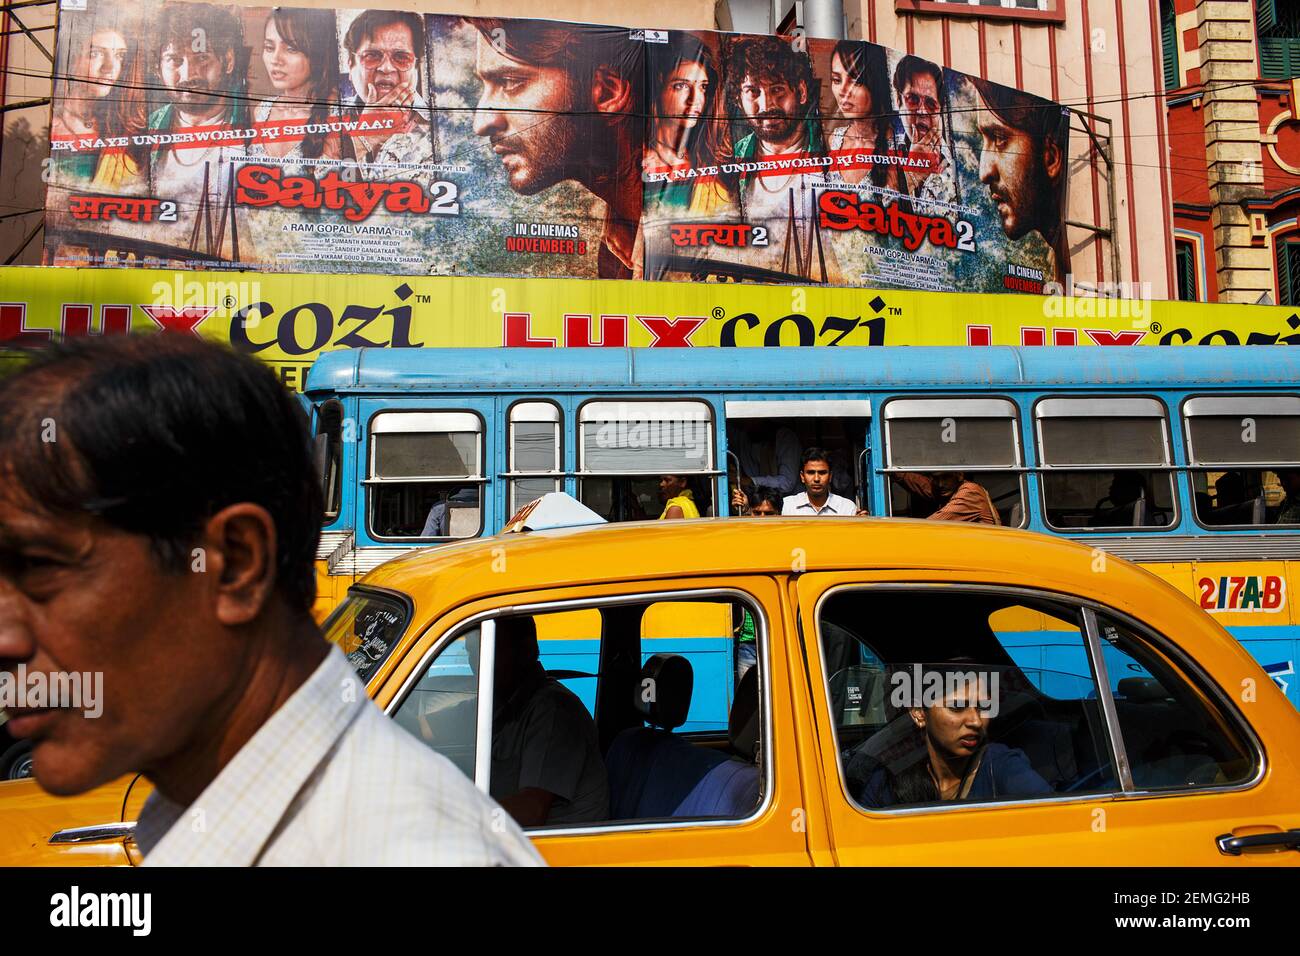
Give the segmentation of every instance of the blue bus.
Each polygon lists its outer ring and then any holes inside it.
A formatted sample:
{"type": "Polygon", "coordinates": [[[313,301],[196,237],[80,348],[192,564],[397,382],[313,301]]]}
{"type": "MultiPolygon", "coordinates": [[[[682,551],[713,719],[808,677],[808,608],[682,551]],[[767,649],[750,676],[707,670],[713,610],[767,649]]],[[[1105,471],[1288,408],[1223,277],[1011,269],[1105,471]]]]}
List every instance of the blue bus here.
{"type": "MultiPolygon", "coordinates": [[[[659,517],[659,476],[686,477],[702,515],[730,515],[733,489],[769,486],[782,495],[798,491],[798,452],[811,445],[827,450],[834,489],[873,516],[925,518],[937,505],[919,492],[915,477],[959,472],[985,489],[1002,525],[1072,538],[1139,563],[1184,591],[1232,632],[1300,707],[1295,661],[1300,650],[1300,617],[1291,600],[1300,581],[1300,349],[1257,347],[618,349],[362,349],[327,352],[310,368],[305,385],[328,502],[319,555],[320,615],[330,610],[360,575],[404,551],[495,533],[521,505],[549,491],[566,491],[611,522],[659,517]]],[[[681,635],[701,681],[727,678],[733,665],[734,634],[681,635]]],[[[542,644],[550,667],[582,673],[585,641],[542,644]]],[[[686,729],[725,726],[727,702],[702,700],[686,729]]]]}

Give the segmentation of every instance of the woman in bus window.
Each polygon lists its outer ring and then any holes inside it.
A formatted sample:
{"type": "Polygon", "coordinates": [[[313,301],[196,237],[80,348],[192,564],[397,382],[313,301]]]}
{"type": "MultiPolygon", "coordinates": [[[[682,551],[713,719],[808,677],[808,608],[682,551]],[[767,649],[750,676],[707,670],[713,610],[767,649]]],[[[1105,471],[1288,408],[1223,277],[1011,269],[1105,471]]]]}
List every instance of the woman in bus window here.
{"type": "Polygon", "coordinates": [[[667,474],[661,476],[659,482],[659,494],[665,505],[664,509],[659,518],[664,519],[699,518],[700,514],[686,476],[667,474]]]}

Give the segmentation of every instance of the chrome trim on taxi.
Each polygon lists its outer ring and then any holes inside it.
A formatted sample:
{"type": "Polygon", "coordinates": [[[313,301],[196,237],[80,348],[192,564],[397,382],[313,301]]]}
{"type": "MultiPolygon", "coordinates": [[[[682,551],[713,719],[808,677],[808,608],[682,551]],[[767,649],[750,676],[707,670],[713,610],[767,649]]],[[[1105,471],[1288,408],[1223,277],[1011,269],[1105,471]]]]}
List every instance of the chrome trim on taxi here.
{"type": "Polygon", "coordinates": [[[96,825],[63,829],[55,832],[47,842],[51,845],[65,845],[95,842],[124,838],[133,835],[136,825],[136,821],[126,822],[108,823],[96,825]]]}

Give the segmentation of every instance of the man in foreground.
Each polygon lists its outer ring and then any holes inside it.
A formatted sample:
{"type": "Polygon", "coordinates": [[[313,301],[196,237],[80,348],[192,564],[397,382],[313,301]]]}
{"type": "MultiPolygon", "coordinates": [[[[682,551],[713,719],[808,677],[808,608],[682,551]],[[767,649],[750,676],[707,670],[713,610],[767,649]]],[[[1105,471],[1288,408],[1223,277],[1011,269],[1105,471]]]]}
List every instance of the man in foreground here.
{"type": "Polygon", "coordinates": [[[314,556],[323,505],[300,410],[269,369],[220,347],[178,335],[78,340],[47,353],[0,383],[0,668],[46,673],[98,671],[103,674],[102,717],[57,706],[12,711],[9,730],[34,742],[34,777],[50,793],[77,794],[129,773],[142,772],[156,787],[139,816],[136,839],[148,865],[532,864],[541,860],[514,823],[449,763],[393,724],[374,706],[338,648],[327,645],[309,613],[315,596],[314,556]]]}
{"type": "Polygon", "coordinates": [[[854,502],[831,492],[832,471],[829,461],[830,455],[825,449],[814,447],[804,450],[801,458],[800,478],[806,490],[784,498],[782,512],[783,516],[853,516],[861,514],[854,502]]]}

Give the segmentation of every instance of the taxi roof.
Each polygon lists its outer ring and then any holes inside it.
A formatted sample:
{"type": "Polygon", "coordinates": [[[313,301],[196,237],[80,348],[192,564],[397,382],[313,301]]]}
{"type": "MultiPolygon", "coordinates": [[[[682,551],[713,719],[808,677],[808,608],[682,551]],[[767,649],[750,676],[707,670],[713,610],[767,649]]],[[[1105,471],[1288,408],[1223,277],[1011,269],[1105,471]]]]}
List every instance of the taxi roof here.
{"type": "Polygon", "coordinates": [[[1121,599],[1130,592],[1139,600],[1153,588],[1163,588],[1183,602],[1188,600],[1178,591],[1134,565],[1107,554],[1099,575],[1096,550],[1075,542],[1023,530],[937,521],[871,518],[732,518],[633,522],[495,536],[412,551],[380,566],[363,579],[364,583],[405,592],[424,610],[435,611],[496,594],[638,580],[653,582],[685,577],[756,573],[813,572],[840,569],[928,569],[977,572],[997,569],[999,580],[1090,596],[1121,599]]]}

